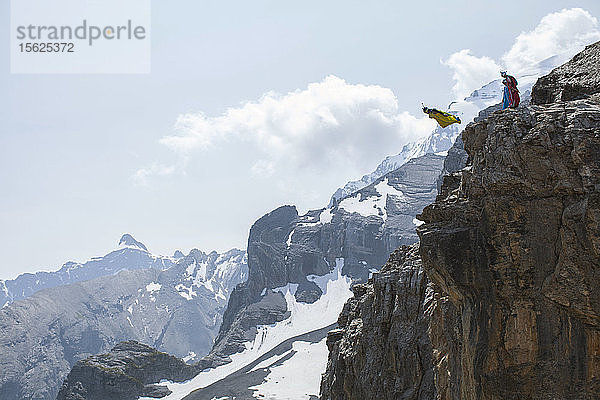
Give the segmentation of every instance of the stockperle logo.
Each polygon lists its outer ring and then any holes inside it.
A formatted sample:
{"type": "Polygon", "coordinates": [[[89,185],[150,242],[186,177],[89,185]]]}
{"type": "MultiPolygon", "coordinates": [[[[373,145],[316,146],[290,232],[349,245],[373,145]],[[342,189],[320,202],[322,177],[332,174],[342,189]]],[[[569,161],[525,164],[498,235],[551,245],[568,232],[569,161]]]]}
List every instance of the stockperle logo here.
{"type": "Polygon", "coordinates": [[[11,0],[11,73],[150,73],[150,0],[54,0],[50,2],[46,0],[11,0]]]}

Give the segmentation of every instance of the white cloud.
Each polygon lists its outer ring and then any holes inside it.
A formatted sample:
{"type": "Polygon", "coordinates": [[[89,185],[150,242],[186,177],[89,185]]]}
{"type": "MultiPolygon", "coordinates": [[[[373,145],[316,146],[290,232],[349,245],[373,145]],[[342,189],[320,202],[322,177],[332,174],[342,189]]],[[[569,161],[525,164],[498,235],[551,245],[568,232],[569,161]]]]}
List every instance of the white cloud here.
{"type": "Polygon", "coordinates": [[[251,168],[251,171],[254,175],[262,177],[269,177],[273,175],[274,171],[274,166],[273,162],[265,160],[257,160],[251,168]]]}
{"type": "Polygon", "coordinates": [[[499,78],[499,69],[506,69],[511,73],[517,76],[535,64],[555,55],[566,55],[570,58],[585,46],[600,39],[600,32],[598,28],[598,21],[588,12],[580,8],[573,8],[546,15],[532,31],[522,33],[516,38],[512,47],[503,55],[502,60],[496,61],[489,57],[484,56],[480,57],[473,55],[469,49],[464,49],[449,56],[447,60],[441,62],[453,70],[453,78],[455,82],[453,92],[460,100],[486,83],[499,78]]]}
{"type": "Polygon", "coordinates": [[[171,175],[175,173],[177,169],[175,165],[167,165],[163,164],[153,163],[149,167],[138,169],[132,177],[133,181],[137,184],[143,186],[149,186],[150,178],[156,176],[167,176],[171,175]]]}
{"type": "Polygon", "coordinates": [[[269,176],[278,170],[295,171],[314,167],[321,171],[331,168],[348,168],[353,171],[363,171],[373,167],[385,156],[396,152],[404,143],[430,133],[435,123],[424,117],[415,117],[406,112],[399,112],[397,99],[390,89],[374,85],[350,84],[335,76],[329,76],[320,82],[309,84],[306,89],[293,91],[285,95],[269,92],[257,101],[249,102],[238,108],[230,108],[222,115],[210,117],[202,113],[181,115],[176,121],[175,134],[161,138],[161,143],[188,157],[191,152],[205,150],[233,141],[248,143],[257,158],[250,170],[256,175],[269,176]]]}
{"type": "Polygon", "coordinates": [[[480,87],[498,77],[500,67],[494,60],[488,57],[477,57],[471,54],[471,49],[464,49],[453,54],[446,60],[441,61],[443,64],[454,70],[453,77],[455,84],[452,89],[456,98],[461,99],[469,95],[475,89],[480,87]]]}
{"type": "Polygon", "coordinates": [[[583,46],[600,40],[600,33],[597,19],[588,12],[580,8],[572,8],[549,14],[543,17],[535,29],[529,32],[523,32],[517,37],[513,46],[503,57],[503,61],[509,70],[517,72],[554,55],[566,53],[575,53],[581,50],[583,46]]]}

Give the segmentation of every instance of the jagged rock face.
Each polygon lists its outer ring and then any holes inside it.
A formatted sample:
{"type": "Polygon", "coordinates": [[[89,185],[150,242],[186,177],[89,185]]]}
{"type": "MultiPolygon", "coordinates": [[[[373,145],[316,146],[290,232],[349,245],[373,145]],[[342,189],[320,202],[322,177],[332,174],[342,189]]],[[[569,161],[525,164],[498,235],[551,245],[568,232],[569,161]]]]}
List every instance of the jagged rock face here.
{"type": "Polygon", "coordinates": [[[321,399],[326,400],[349,399],[383,399],[398,400],[402,399],[427,400],[435,397],[432,362],[432,349],[428,334],[429,320],[428,308],[431,302],[432,291],[422,268],[417,245],[404,246],[393,253],[380,272],[374,274],[367,284],[357,285],[353,288],[354,297],[346,303],[338,321],[338,329],[329,332],[327,343],[330,350],[328,365],[321,384],[321,399]]]}
{"type": "Polygon", "coordinates": [[[141,396],[160,398],[172,393],[165,387],[151,384],[163,378],[175,381],[182,381],[192,378],[197,372],[196,368],[185,363],[180,359],[158,351],[150,347],[134,341],[121,342],[111,349],[110,353],[93,356],[77,362],[62,385],[56,400],[135,400],[141,396]]]}
{"type": "Polygon", "coordinates": [[[29,298],[12,303],[0,310],[0,399],[54,399],[61,384],[73,365],[79,360],[108,350],[120,341],[134,339],[192,361],[194,354],[199,358],[208,353],[217,334],[230,290],[248,277],[245,251],[233,250],[220,255],[215,252],[207,254],[194,250],[168,270],[146,269],[128,271],[83,282],[40,291],[29,298]]]}
{"type": "Polygon", "coordinates": [[[227,330],[221,330],[220,336],[218,337],[209,357],[202,361],[211,366],[216,366],[227,362],[225,356],[245,350],[245,343],[252,340],[256,334],[256,327],[260,325],[269,325],[283,320],[289,317],[290,313],[287,308],[286,301],[281,293],[269,291],[257,301],[249,304],[241,308],[232,321],[227,330]]]}
{"type": "MultiPolygon", "coordinates": [[[[438,399],[591,399],[600,397],[600,104],[595,97],[589,99],[526,107],[494,113],[489,118],[468,126],[462,136],[470,162],[465,169],[447,177],[435,203],[425,209],[419,218],[427,222],[419,228],[423,266],[435,286],[430,335],[433,349],[438,399]]],[[[600,70],[597,45],[594,56],[587,61],[589,49],[561,70],[576,73],[572,66],[593,64],[596,72],[600,70]]],[[[554,78],[540,79],[533,93],[554,93],[554,78]]]]}
{"type": "Polygon", "coordinates": [[[532,104],[541,105],[561,101],[567,101],[588,98],[592,95],[600,92],[600,41],[589,46],[583,51],[577,55],[569,62],[555,69],[549,74],[539,79],[532,91],[532,104]]]}
{"type": "Polygon", "coordinates": [[[415,230],[415,216],[428,204],[433,201],[437,193],[436,180],[442,168],[443,156],[429,154],[411,160],[401,167],[385,175],[366,187],[338,201],[330,208],[314,210],[300,216],[294,206],[283,206],[262,217],[251,228],[248,243],[249,278],[247,282],[237,287],[232,293],[211,358],[223,359],[228,355],[244,349],[244,343],[254,337],[254,326],[247,321],[262,325],[275,323],[286,317],[285,300],[263,302],[272,289],[284,286],[289,283],[299,284],[295,296],[297,301],[312,303],[320,297],[320,289],[306,278],[310,275],[324,275],[330,272],[337,258],[344,258],[342,273],[358,281],[366,281],[371,271],[379,269],[386,261],[390,253],[400,246],[414,243],[418,240],[415,230]],[[260,316],[253,310],[249,313],[244,309],[262,301],[260,316]]]}
{"type": "Polygon", "coordinates": [[[464,146],[461,135],[458,135],[452,147],[448,151],[447,155],[444,161],[444,166],[442,171],[437,181],[437,186],[438,192],[441,191],[444,176],[452,173],[458,171],[463,168],[466,164],[468,156],[464,148],[464,146]]]}

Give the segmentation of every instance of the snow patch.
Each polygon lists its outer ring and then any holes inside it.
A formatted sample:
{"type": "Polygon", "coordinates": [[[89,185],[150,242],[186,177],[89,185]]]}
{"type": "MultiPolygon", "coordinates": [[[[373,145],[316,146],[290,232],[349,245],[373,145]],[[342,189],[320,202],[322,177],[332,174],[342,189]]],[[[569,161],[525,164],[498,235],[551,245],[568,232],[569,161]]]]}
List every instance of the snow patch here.
{"type": "Polygon", "coordinates": [[[380,216],[380,210],[376,208],[376,203],[370,198],[364,199],[362,194],[359,193],[354,196],[347,198],[343,200],[339,203],[339,208],[343,209],[351,213],[357,213],[361,215],[366,217],[371,216],[380,216]]]}
{"type": "Polygon", "coordinates": [[[425,222],[417,219],[418,218],[413,218],[412,222],[413,222],[414,225],[418,227],[419,226],[423,224],[425,222]]]}
{"type": "Polygon", "coordinates": [[[191,300],[198,294],[193,290],[193,286],[187,287],[182,284],[179,284],[175,286],[175,290],[179,293],[178,294],[187,300],[191,300]]]}
{"type": "Polygon", "coordinates": [[[192,276],[196,267],[196,261],[194,260],[193,262],[186,267],[186,272],[187,276],[192,276]]]}
{"type": "Polygon", "coordinates": [[[339,203],[339,207],[351,213],[357,213],[364,216],[379,216],[385,220],[387,219],[386,204],[388,196],[393,196],[407,202],[408,200],[403,192],[393,187],[389,182],[389,178],[387,178],[374,186],[374,188],[378,194],[364,198],[362,193],[359,193],[352,197],[346,198],[339,203]]]}
{"type": "Polygon", "coordinates": [[[293,229],[288,236],[286,243],[288,249],[291,246],[292,242],[292,237],[295,231],[295,229],[293,229]]]}
{"type": "Polygon", "coordinates": [[[197,356],[195,352],[191,351],[189,351],[187,356],[183,357],[183,359],[182,360],[187,363],[189,361],[193,359],[197,356]]]}
{"type": "Polygon", "coordinates": [[[129,305],[127,309],[127,311],[131,314],[133,314],[133,306],[131,305],[129,305]]]}
{"type": "Polygon", "coordinates": [[[129,316],[126,317],[126,318],[129,323],[129,324],[133,329],[134,327],[131,320],[129,316]]]}
{"type": "Polygon", "coordinates": [[[203,262],[201,263],[200,263],[194,280],[195,282],[204,281],[207,279],[207,267],[208,263],[207,262],[203,262]]]}
{"type": "Polygon", "coordinates": [[[264,399],[291,400],[308,399],[312,396],[318,396],[320,388],[321,375],[326,369],[328,358],[328,349],[326,343],[326,337],[317,343],[313,343],[301,341],[293,342],[292,349],[295,353],[292,357],[286,360],[280,365],[270,368],[270,373],[265,377],[265,381],[259,385],[248,388],[254,390],[253,397],[264,399]]]}
{"type": "Polygon", "coordinates": [[[319,221],[322,225],[323,224],[331,223],[333,216],[332,212],[331,214],[331,209],[327,208],[321,212],[319,216],[319,221]]]}
{"type": "Polygon", "coordinates": [[[150,293],[151,294],[155,292],[160,290],[162,286],[161,284],[154,282],[149,283],[151,284],[146,285],[146,291],[150,293]]]}
{"type": "MultiPolygon", "coordinates": [[[[344,265],[344,258],[336,258],[335,262],[336,266],[333,271],[328,274],[322,276],[316,275],[307,275],[307,280],[315,283],[321,290],[323,295],[327,295],[328,286],[328,282],[337,278],[337,274],[340,273],[344,265]]],[[[295,295],[295,289],[293,294],[295,295]]]]}

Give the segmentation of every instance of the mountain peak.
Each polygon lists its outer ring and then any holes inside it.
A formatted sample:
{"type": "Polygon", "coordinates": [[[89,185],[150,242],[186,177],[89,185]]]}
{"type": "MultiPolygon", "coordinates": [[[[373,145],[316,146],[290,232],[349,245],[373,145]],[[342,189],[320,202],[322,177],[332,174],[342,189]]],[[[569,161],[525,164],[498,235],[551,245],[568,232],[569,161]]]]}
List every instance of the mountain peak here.
{"type": "Polygon", "coordinates": [[[134,247],[143,250],[148,251],[148,250],[144,244],[138,241],[129,234],[124,234],[121,238],[119,242],[119,246],[122,247],[134,247]]]}

